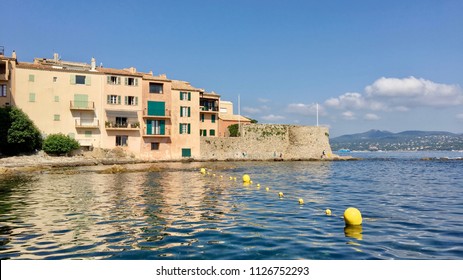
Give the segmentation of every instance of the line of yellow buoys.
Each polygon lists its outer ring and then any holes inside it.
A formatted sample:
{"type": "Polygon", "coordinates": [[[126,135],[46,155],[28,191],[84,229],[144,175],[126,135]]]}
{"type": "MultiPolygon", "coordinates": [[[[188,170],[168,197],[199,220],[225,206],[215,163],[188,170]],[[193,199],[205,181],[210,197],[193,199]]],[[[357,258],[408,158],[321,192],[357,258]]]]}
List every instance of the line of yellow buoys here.
{"type": "MultiPolygon", "coordinates": [[[[346,226],[360,226],[363,220],[361,213],[358,209],[353,207],[348,207],[344,212],[343,216],[346,226]]],[[[251,177],[247,174],[242,175],[242,181],[244,185],[248,186],[253,184],[251,177]]],[[[200,173],[204,175],[212,175],[206,168],[201,168],[200,173]]],[[[331,215],[335,216],[330,209],[326,209],[325,212],[326,215],[331,216],[331,215]]],[[[299,198],[297,202],[301,205],[305,204],[303,198],[299,198]]],[[[285,196],[283,192],[278,192],[279,199],[285,196]]],[[[237,181],[237,177],[229,176],[229,180],[237,181]]],[[[267,192],[271,190],[269,187],[264,188],[267,192]]],[[[258,183],[257,183],[256,187],[259,188],[262,186],[258,183]]],[[[217,174],[212,174],[213,178],[217,174]]],[[[219,178],[224,178],[221,174],[219,178]]]]}

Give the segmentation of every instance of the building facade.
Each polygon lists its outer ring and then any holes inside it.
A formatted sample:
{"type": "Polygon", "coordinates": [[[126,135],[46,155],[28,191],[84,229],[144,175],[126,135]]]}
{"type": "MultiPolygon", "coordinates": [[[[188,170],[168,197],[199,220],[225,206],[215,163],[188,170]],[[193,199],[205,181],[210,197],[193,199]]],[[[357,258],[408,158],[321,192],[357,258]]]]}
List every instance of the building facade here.
{"type": "Polygon", "coordinates": [[[57,53],[51,58],[37,58],[31,63],[18,61],[15,53],[10,57],[6,57],[0,47],[0,106],[16,106],[22,109],[34,122],[44,136],[54,133],[62,133],[76,139],[84,149],[100,148],[105,149],[119,148],[139,158],[155,160],[170,160],[200,157],[200,137],[216,137],[226,135],[221,133],[219,112],[220,104],[220,96],[213,92],[209,93],[199,88],[193,87],[189,82],[169,79],[164,75],[155,76],[151,73],[139,73],[135,68],[120,69],[97,67],[94,57],[89,63],[63,61],[57,53]]]}

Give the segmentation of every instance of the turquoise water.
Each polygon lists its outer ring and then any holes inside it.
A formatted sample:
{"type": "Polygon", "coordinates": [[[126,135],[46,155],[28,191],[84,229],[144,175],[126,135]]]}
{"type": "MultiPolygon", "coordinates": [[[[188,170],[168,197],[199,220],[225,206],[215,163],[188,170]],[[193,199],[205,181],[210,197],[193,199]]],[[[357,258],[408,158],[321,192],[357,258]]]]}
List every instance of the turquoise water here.
{"type": "Polygon", "coordinates": [[[71,172],[31,174],[24,176],[0,179],[0,259],[322,259],[463,259],[463,161],[453,159],[463,154],[454,153],[350,153],[366,160],[331,162],[226,162],[204,163],[172,163],[162,172],[138,172],[115,174],[99,174],[95,172],[99,167],[87,167],[76,169],[71,172]],[[364,221],[361,227],[345,227],[342,217],[343,211],[350,206],[358,208],[363,214],[364,221]],[[244,173],[250,174],[254,184],[245,187],[239,180],[244,173]],[[450,157],[451,159],[423,161],[422,157],[450,157]],[[199,167],[209,168],[212,175],[200,175],[199,167]],[[333,216],[324,215],[327,208],[331,209],[333,216]],[[238,177],[238,182],[228,180],[230,176],[238,177]],[[304,205],[297,204],[300,197],[305,201],[304,205]],[[284,192],[284,197],[279,199],[278,192],[284,192]]]}

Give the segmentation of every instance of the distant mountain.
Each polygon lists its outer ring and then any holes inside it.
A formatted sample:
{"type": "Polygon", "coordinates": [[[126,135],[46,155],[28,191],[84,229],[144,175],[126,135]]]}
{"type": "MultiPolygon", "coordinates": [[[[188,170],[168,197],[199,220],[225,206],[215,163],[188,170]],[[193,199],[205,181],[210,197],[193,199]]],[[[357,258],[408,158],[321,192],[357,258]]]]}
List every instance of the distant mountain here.
{"type": "Polygon", "coordinates": [[[463,134],[458,134],[442,131],[417,131],[413,130],[394,133],[388,131],[374,130],[366,131],[368,132],[339,136],[330,140],[331,145],[333,150],[345,149],[356,150],[463,150],[463,134]]]}

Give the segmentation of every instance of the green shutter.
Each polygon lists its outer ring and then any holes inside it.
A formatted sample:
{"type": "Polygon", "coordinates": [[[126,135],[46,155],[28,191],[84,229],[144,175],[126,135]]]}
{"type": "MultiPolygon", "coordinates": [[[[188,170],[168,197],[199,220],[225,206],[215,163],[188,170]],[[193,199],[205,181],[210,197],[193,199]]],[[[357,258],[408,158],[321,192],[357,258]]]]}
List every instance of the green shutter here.
{"type": "Polygon", "coordinates": [[[191,117],[191,107],[188,107],[188,117],[191,117]]]}
{"type": "Polygon", "coordinates": [[[148,102],[148,115],[155,116],[165,116],[165,102],[149,101],[148,102]]]}
{"type": "Polygon", "coordinates": [[[179,134],[182,134],[182,125],[184,124],[179,124],[179,134]]]}
{"type": "Polygon", "coordinates": [[[74,94],[74,106],[78,108],[88,108],[88,95],[82,94],[74,94]]]}
{"type": "Polygon", "coordinates": [[[85,85],[90,86],[91,84],[91,77],[90,76],[86,76],[85,79],[85,85]]]}
{"type": "Polygon", "coordinates": [[[180,100],[183,100],[183,92],[180,92],[180,100]]]}
{"type": "Polygon", "coordinates": [[[111,76],[107,76],[107,84],[111,84],[111,76]]]}
{"type": "Polygon", "coordinates": [[[76,75],[70,75],[70,84],[75,85],[76,83],[76,75]]]}
{"type": "Polygon", "coordinates": [[[191,149],[187,148],[182,148],[182,157],[191,157],[191,149]]]}
{"type": "Polygon", "coordinates": [[[165,120],[161,120],[159,121],[160,125],[160,133],[161,135],[165,135],[165,120]]]}
{"type": "Polygon", "coordinates": [[[125,103],[123,104],[128,105],[128,96],[124,96],[124,99],[125,103]]]}
{"type": "Polygon", "coordinates": [[[107,104],[110,104],[111,102],[111,96],[109,95],[107,95],[107,104]]]}
{"type": "Polygon", "coordinates": [[[36,93],[29,93],[29,102],[35,102],[36,95],[34,94],[36,93]]]}
{"type": "Polygon", "coordinates": [[[138,86],[138,79],[136,78],[134,78],[134,85],[137,86],[138,86]]]}
{"type": "Polygon", "coordinates": [[[188,92],[188,100],[191,101],[191,92],[188,92]]]}
{"type": "Polygon", "coordinates": [[[118,104],[121,104],[121,96],[119,95],[117,96],[118,104]]]}
{"type": "Polygon", "coordinates": [[[149,135],[153,134],[152,133],[152,121],[148,120],[147,123],[147,130],[146,134],[149,135]]]}
{"type": "Polygon", "coordinates": [[[211,122],[214,123],[215,123],[216,119],[215,117],[217,117],[215,115],[211,115],[211,122]]]}
{"type": "Polygon", "coordinates": [[[31,74],[29,74],[29,80],[30,82],[34,82],[35,80],[35,75],[31,74]]]}
{"type": "Polygon", "coordinates": [[[125,79],[125,85],[128,85],[128,78],[127,77],[123,78],[125,79]]]}
{"type": "Polygon", "coordinates": [[[191,134],[191,125],[192,124],[188,123],[188,132],[186,133],[191,134]]]}
{"type": "Polygon", "coordinates": [[[120,85],[121,83],[121,77],[117,77],[117,84],[120,85]]]}
{"type": "Polygon", "coordinates": [[[183,117],[183,108],[181,105],[180,110],[180,117],[183,117]]]}
{"type": "Polygon", "coordinates": [[[138,105],[138,97],[135,97],[135,105],[138,105]]]}
{"type": "Polygon", "coordinates": [[[203,114],[201,114],[201,122],[204,122],[205,118],[205,115],[203,114]]]}
{"type": "Polygon", "coordinates": [[[215,131],[216,130],[212,129],[210,131],[210,136],[215,136],[215,131]]]}

